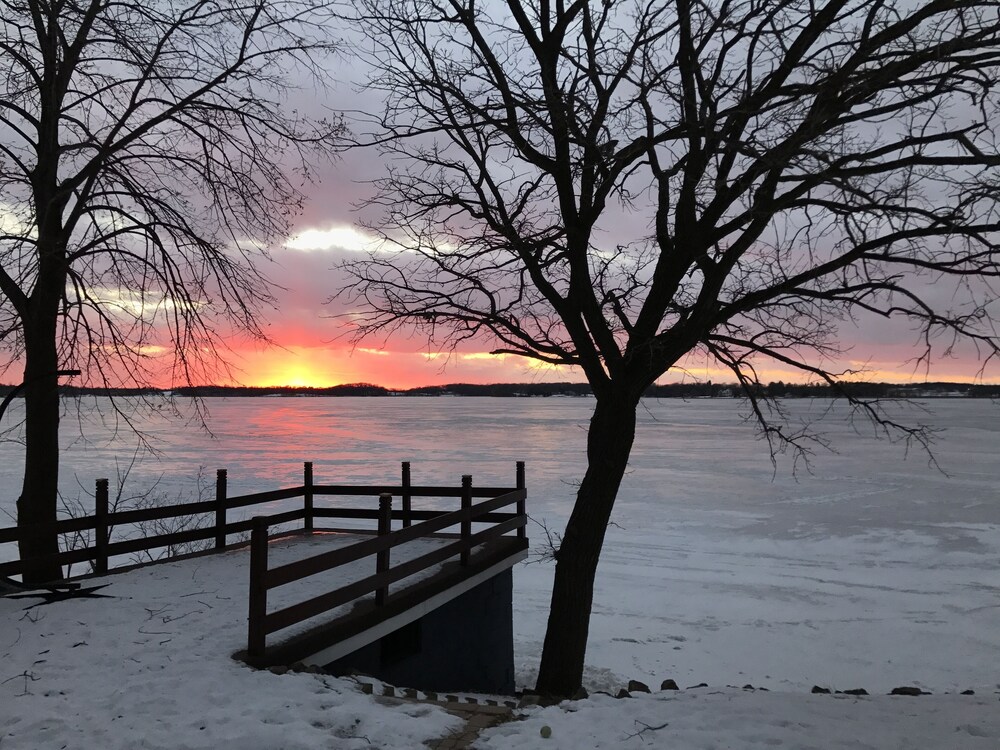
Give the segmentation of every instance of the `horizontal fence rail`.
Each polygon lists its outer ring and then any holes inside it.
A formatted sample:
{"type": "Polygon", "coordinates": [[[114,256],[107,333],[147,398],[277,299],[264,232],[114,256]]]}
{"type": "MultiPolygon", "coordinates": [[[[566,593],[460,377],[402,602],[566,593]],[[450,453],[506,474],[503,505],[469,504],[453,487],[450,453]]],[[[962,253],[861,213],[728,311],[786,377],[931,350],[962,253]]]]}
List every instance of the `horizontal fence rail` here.
{"type": "Polygon", "coordinates": [[[311,509],[315,518],[335,517],[373,520],[377,522],[377,534],[372,538],[272,568],[268,563],[268,531],[274,520],[267,517],[254,517],[251,546],[247,658],[252,662],[265,658],[268,635],[293,626],[347,604],[372,596],[376,609],[388,602],[390,585],[453,559],[463,568],[469,565],[474,548],[512,533],[517,549],[527,548],[524,462],[517,462],[516,487],[473,487],[471,475],[464,476],[460,487],[429,487],[408,485],[409,465],[404,463],[404,485],[398,487],[322,486],[312,486],[314,494],[361,494],[379,490],[379,509],[311,509]],[[273,611],[268,611],[268,591],[375,555],[371,575],[273,611]],[[445,543],[414,558],[391,564],[391,551],[403,545],[434,536],[454,526],[460,528],[457,535],[439,537],[445,543]],[[408,498],[433,496],[444,498],[460,498],[460,507],[453,510],[413,510],[408,498]],[[393,496],[399,496],[403,502],[400,510],[392,510],[393,496]],[[473,533],[472,523],[487,527],[473,533]],[[393,519],[402,522],[397,530],[392,530],[393,519]],[[474,505],[473,498],[488,498],[474,505]],[[500,512],[512,506],[512,511],[500,512]]]}
{"type": "MultiPolygon", "coordinates": [[[[269,527],[301,520],[305,531],[313,530],[315,519],[378,520],[381,516],[378,508],[341,508],[315,506],[316,497],[378,497],[385,494],[402,498],[402,508],[390,511],[390,521],[399,521],[405,529],[441,515],[441,511],[412,509],[411,498],[463,498],[464,487],[421,485],[411,485],[410,462],[402,462],[402,483],[377,485],[325,485],[313,483],[313,462],[304,462],[303,485],[234,496],[228,496],[228,470],[218,469],[215,499],[145,508],[112,511],[109,502],[108,480],[97,479],[95,490],[95,511],[93,515],[58,519],[47,530],[64,538],[75,535],[80,545],[52,555],[0,563],[0,576],[13,577],[54,563],[64,566],[88,562],[93,573],[107,573],[114,558],[137,553],[149,553],[174,546],[213,540],[208,549],[225,549],[231,536],[251,532],[256,528],[254,519],[229,521],[228,511],[299,498],[303,500],[302,508],[258,517],[269,527]],[[148,534],[143,532],[142,523],[178,521],[202,516],[210,522],[194,528],[148,534]],[[128,534],[114,542],[129,526],[140,535],[128,534]]],[[[494,498],[510,492],[510,487],[476,487],[469,490],[469,498],[494,498]]],[[[20,540],[22,532],[18,527],[0,528],[0,544],[14,544],[20,540]]],[[[494,515],[484,515],[479,521],[494,523],[505,520],[494,515]]],[[[518,462],[518,484],[523,488],[523,462],[518,462]]],[[[524,498],[518,501],[518,514],[524,514],[524,498]]],[[[133,566],[134,560],[116,567],[133,566]]],[[[523,539],[524,531],[522,527],[518,533],[523,539]]]]}

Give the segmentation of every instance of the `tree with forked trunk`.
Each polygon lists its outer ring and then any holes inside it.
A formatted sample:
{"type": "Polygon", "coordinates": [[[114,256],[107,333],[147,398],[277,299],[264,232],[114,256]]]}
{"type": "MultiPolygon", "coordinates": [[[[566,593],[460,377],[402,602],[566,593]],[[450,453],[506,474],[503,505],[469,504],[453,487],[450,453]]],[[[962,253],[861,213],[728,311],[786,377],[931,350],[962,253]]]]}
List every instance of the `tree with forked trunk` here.
{"type": "MultiPolygon", "coordinates": [[[[988,2],[737,0],[574,1],[366,0],[357,6],[358,29],[366,36],[371,89],[382,93],[386,106],[357,129],[368,134],[356,144],[381,149],[388,167],[369,206],[382,210],[374,227],[385,241],[377,251],[343,265],[351,280],[340,293],[357,336],[421,329],[435,345],[453,348],[470,339],[492,339],[496,352],[582,369],[597,399],[588,434],[588,466],[558,550],[553,594],[537,686],[542,694],[571,695],[581,684],[595,575],[606,529],[634,439],[638,400],[651,383],[697,352],[733,373],[771,445],[808,450],[810,436],[794,432],[758,398],[756,367],[769,361],[837,387],[849,373],[837,369],[839,323],[880,317],[907,320],[922,338],[917,358],[926,362],[959,339],[973,342],[987,362],[1000,351],[990,315],[1000,264],[1000,163],[996,129],[1000,74],[1000,7],[988,2]]],[[[878,404],[845,393],[857,411],[890,434],[923,442],[924,430],[894,422],[878,404]]]]}
{"type": "Polygon", "coordinates": [[[234,331],[263,338],[258,315],[271,299],[269,284],[256,265],[271,241],[285,237],[301,199],[299,185],[317,154],[329,153],[342,129],[339,121],[312,118],[294,109],[295,83],[325,81],[324,59],[334,48],[329,6],[322,0],[189,0],[179,3],[147,0],[0,0],[0,260],[0,372],[23,363],[25,470],[18,510],[20,557],[31,564],[24,579],[35,582],[60,578],[60,567],[50,557],[59,550],[53,527],[57,509],[60,407],[57,378],[60,369],[81,369],[88,384],[141,386],[152,382],[200,380],[215,367],[223,338],[234,331]]]}

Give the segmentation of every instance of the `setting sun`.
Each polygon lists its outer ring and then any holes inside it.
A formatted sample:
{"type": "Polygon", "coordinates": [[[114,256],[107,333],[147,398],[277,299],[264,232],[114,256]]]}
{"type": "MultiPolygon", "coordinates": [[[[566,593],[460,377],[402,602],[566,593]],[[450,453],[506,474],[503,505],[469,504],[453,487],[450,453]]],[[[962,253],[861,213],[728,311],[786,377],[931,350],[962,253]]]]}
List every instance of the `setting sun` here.
{"type": "Polygon", "coordinates": [[[243,384],[253,386],[327,387],[348,382],[356,382],[358,378],[352,361],[344,352],[323,347],[292,346],[261,351],[242,352],[238,366],[241,371],[236,378],[243,384]]]}
{"type": "Polygon", "coordinates": [[[294,366],[289,368],[280,374],[271,385],[280,385],[298,387],[321,387],[329,384],[322,382],[318,382],[313,373],[300,366],[294,366]]]}

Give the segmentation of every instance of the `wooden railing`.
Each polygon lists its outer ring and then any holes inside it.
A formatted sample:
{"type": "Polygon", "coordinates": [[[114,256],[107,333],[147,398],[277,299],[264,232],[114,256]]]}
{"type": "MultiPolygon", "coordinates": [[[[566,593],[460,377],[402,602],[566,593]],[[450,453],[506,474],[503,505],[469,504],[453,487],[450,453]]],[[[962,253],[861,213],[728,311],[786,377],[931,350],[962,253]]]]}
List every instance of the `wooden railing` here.
{"type": "MultiPolygon", "coordinates": [[[[265,657],[267,636],[373,594],[374,607],[379,608],[388,602],[390,585],[455,558],[463,568],[469,566],[473,549],[511,533],[516,535],[511,540],[518,549],[527,547],[526,530],[524,463],[518,461],[516,488],[472,487],[472,476],[463,476],[461,487],[431,487],[409,486],[373,488],[314,486],[314,494],[379,494],[378,510],[314,509],[315,517],[377,519],[377,535],[372,538],[277,567],[268,568],[268,528],[273,522],[272,518],[258,517],[252,521],[247,659],[252,663],[265,657]],[[268,613],[268,592],[278,587],[375,555],[372,574],[268,613]],[[456,526],[460,529],[458,535],[442,536],[440,546],[411,559],[391,564],[391,550],[456,526]],[[456,510],[412,510],[409,499],[414,497],[460,497],[460,507],[456,510]],[[402,510],[392,509],[393,496],[402,497],[402,510]],[[392,519],[401,520],[401,528],[391,531],[392,519]],[[473,533],[473,523],[486,527],[473,533]],[[473,498],[489,498],[474,505],[473,498]],[[513,512],[499,512],[513,505],[513,512]]],[[[408,466],[404,465],[404,479],[408,477],[408,466]]]]}
{"type": "MultiPolygon", "coordinates": [[[[214,549],[223,549],[231,535],[250,532],[261,522],[251,518],[232,522],[227,519],[228,511],[297,498],[303,498],[302,508],[261,517],[268,526],[302,520],[305,531],[313,529],[315,518],[378,519],[379,511],[373,508],[314,508],[315,496],[368,496],[386,493],[403,498],[401,510],[392,512],[392,517],[401,520],[403,527],[409,527],[414,521],[432,518],[438,512],[412,509],[411,497],[461,497],[461,490],[453,487],[412,486],[410,482],[410,463],[404,461],[400,486],[314,485],[312,462],[305,462],[302,485],[232,497],[228,496],[228,474],[226,469],[217,470],[215,499],[210,500],[112,512],[109,507],[108,479],[100,479],[96,482],[94,515],[60,519],[48,530],[61,536],[92,532],[91,544],[47,556],[0,563],[0,576],[18,576],[37,567],[89,563],[94,573],[105,574],[116,558],[207,540],[214,540],[214,549]],[[142,535],[141,523],[188,518],[192,516],[212,517],[213,522],[197,528],[152,535],[142,535]],[[129,526],[138,527],[132,534],[121,528],[129,526]],[[110,541],[113,534],[125,537],[119,541],[110,541]]],[[[17,544],[21,531],[16,527],[0,528],[0,544],[17,544]]],[[[495,496],[510,491],[503,488],[478,488],[475,496],[495,496]]],[[[519,463],[518,475],[523,482],[523,464],[519,463]]],[[[518,505],[518,512],[523,513],[523,499],[518,505]]],[[[121,565],[132,565],[135,561],[126,561],[121,565]]]]}

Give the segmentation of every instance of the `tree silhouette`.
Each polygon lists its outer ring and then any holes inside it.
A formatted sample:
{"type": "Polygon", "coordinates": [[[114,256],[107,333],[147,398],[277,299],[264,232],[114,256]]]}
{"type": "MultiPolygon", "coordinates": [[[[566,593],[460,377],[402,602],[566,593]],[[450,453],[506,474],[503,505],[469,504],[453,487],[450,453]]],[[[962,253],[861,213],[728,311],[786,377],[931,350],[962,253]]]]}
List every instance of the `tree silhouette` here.
{"type": "MultiPolygon", "coordinates": [[[[735,375],[770,442],[808,451],[812,435],[793,432],[761,400],[756,368],[769,360],[836,387],[846,373],[836,371],[840,323],[875,316],[908,320],[923,338],[922,359],[960,340],[973,341],[987,361],[999,352],[990,313],[998,264],[997,82],[1000,78],[1000,13],[995,3],[765,0],[497,3],[366,0],[358,12],[374,72],[369,85],[384,95],[385,109],[367,122],[367,141],[384,151],[387,168],[371,206],[381,209],[382,248],[344,266],[352,279],[341,295],[354,303],[349,321],[358,336],[419,328],[438,346],[455,347],[472,338],[492,338],[496,351],[583,370],[597,399],[588,434],[588,466],[557,554],[553,594],[537,690],[567,696],[581,685],[595,574],[607,525],[633,443],[637,402],[648,386],[694,351],[707,355],[735,375]]],[[[923,441],[923,429],[896,423],[874,402],[844,391],[858,411],[890,434],[923,441]]]]}
{"type": "Polygon", "coordinates": [[[292,82],[323,83],[325,57],[333,48],[328,6],[321,0],[187,0],[182,3],[91,0],[4,0],[0,31],[0,281],[0,342],[7,360],[24,364],[26,464],[18,512],[21,557],[36,562],[24,578],[36,581],[60,578],[60,568],[48,557],[59,550],[51,525],[56,517],[59,406],[56,372],[68,367],[85,371],[84,384],[143,384],[154,376],[188,382],[213,369],[223,337],[235,331],[262,338],[258,314],[271,301],[270,286],[255,264],[272,240],[284,236],[301,199],[298,184],[309,177],[308,160],[332,148],[342,126],[295,111],[292,82]]]}

